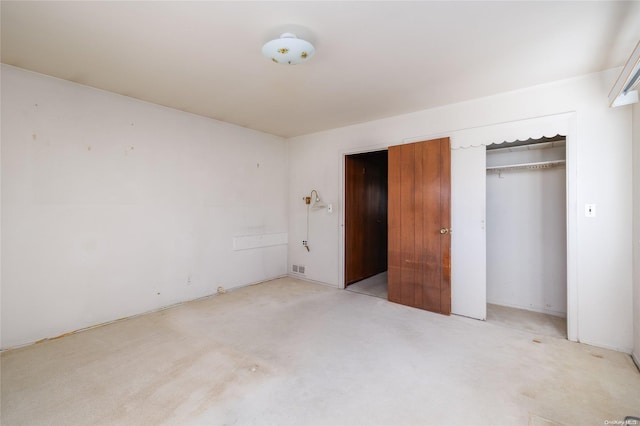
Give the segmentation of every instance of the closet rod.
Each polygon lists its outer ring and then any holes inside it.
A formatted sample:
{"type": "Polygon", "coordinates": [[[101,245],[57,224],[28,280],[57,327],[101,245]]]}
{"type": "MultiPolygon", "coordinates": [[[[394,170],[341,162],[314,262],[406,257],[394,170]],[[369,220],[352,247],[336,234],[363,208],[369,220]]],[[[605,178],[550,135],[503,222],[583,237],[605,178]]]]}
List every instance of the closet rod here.
{"type": "Polygon", "coordinates": [[[524,163],[508,165],[494,166],[490,166],[485,169],[488,171],[500,171],[504,170],[525,169],[543,169],[560,166],[566,164],[566,160],[554,160],[550,161],[536,162],[528,163],[524,163]]]}

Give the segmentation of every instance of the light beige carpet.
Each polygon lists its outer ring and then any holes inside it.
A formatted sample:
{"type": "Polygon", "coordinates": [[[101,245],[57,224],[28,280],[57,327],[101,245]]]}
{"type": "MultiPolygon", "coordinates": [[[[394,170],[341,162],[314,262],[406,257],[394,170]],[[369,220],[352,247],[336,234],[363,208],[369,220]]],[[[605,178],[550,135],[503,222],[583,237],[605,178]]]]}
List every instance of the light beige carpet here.
{"type": "Polygon", "coordinates": [[[395,304],[384,300],[287,278],[253,286],[2,354],[1,361],[1,425],[469,425],[586,424],[600,425],[640,413],[640,375],[628,355],[456,316],[447,317],[395,304]]]}
{"type": "Polygon", "coordinates": [[[388,297],[388,273],[386,271],[352,284],[347,287],[347,290],[358,293],[381,298],[386,300],[388,297]]]}
{"type": "Polygon", "coordinates": [[[565,318],[542,313],[493,304],[487,304],[487,321],[494,324],[517,329],[525,330],[544,335],[561,338],[566,338],[567,334],[567,322],[565,318]]]}

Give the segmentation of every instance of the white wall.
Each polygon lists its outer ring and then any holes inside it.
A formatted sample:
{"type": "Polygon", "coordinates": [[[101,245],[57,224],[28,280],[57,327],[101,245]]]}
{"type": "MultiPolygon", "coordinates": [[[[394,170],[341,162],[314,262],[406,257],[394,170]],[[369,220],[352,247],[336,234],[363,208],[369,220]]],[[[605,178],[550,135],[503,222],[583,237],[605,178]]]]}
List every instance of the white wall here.
{"type": "MultiPolygon", "coordinates": [[[[567,305],[566,185],[565,170],[563,166],[544,169],[515,169],[487,173],[487,210],[486,214],[487,228],[487,302],[566,317],[567,305]]],[[[523,150],[514,152],[487,151],[487,165],[521,164],[531,162],[565,159],[563,147],[557,155],[550,155],[547,160],[541,159],[542,155],[558,149],[523,150]]]]}
{"type": "Polygon", "coordinates": [[[634,272],[633,270],[634,278],[633,300],[634,306],[634,347],[633,354],[637,364],[640,366],[640,104],[633,104],[633,191],[634,195],[633,212],[633,218],[634,272]]]}
{"type": "MultiPolygon", "coordinates": [[[[471,101],[290,139],[289,144],[290,191],[289,200],[289,263],[307,265],[306,277],[338,287],[342,286],[343,229],[342,194],[343,154],[378,149],[411,141],[449,135],[461,130],[501,123],[575,111],[577,118],[575,135],[577,185],[575,189],[578,207],[573,210],[581,212],[585,203],[597,203],[598,217],[591,220],[579,214],[568,219],[577,229],[576,252],[578,305],[577,314],[578,340],[595,345],[630,352],[633,344],[632,316],[631,193],[631,108],[609,109],[606,96],[620,70],[604,72],[471,101]],[[312,188],[317,188],[325,199],[334,203],[335,213],[331,215],[323,212],[315,216],[312,226],[314,248],[308,254],[301,246],[305,208],[300,198],[312,188]]],[[[452,287],[478,287],[476,282],[452,282],[452,287]]],[[[455,256],[452,260],[452,278],[461,265],[457,265],[455,256]]],[[[452,236],[456,234],[456,223],[451,223],[454,230],[452,236]]]]}
{"type": "Polygon", "coordinates": [[[286,244],[233,252],[233,236],[287,233],[287,148],[284,139],[14,68],[2,65],[2,347],[5,348],[215,293],[218,286],[230,288],[286,275],[286,244]]]}

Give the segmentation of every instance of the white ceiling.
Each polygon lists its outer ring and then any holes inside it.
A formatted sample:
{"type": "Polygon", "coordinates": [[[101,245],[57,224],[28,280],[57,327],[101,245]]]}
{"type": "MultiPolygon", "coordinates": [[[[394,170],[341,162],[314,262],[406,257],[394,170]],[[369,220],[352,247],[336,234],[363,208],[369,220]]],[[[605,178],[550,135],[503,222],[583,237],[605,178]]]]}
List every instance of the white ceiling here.
{"type": "Polygon", "coordinates": [[[640,2],[355,2],[1,2],[1,62],[57,77],[285,137],[299,135],[410,112],[594,72],[623,65],[640,38],[640,2]],[[315,44],[316,54],[309,62],[294,66],[280,66],[261,56],[261,45],[284,32],[293,32],[315,44]]]}

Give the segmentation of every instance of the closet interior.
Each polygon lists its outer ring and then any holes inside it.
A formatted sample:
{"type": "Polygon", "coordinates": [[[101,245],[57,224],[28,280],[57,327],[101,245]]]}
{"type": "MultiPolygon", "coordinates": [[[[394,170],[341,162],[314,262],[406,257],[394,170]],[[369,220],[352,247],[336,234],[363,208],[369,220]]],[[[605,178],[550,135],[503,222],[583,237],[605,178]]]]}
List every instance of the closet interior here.
{"type": "Polygon", "coordinates": [[[554,137],[487,145],[486,172],[487,315],[487,320],[515,328],[521,328],[547,335],[566,337],[567,296],[566,167],[566,138],[559,135],[554,137]]]}

